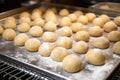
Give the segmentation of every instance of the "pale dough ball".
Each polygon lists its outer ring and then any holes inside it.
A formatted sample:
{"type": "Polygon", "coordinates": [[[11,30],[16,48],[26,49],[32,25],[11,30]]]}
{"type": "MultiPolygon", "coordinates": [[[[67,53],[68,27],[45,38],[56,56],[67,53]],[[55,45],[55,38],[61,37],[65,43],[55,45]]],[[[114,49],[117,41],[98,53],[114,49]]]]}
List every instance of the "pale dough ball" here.
{"type": "Polygon", "coordinates": [[[15,36],[16,38],[16,32],[12,29],[8,29],[4,30],[4,31],[2,35],[3,39],[8,40],[6,41],[10,41],[14,40],[15,36]]]}
{"type": "Polygon", "coordinates": [[[72,46],[73,51],[77,53],[85,53],[89,50],[87,49],[89,48],[87,43],[83,41],[78,41],[80,42],[77,42],[74,44],[72,46]]]}
{"type": "Polygon", "coordinates": [[[34,20],[38,18],[41,18],[41,16],[39,12],[33,12],[31,15],[31,19],[34,20]]]}
{"type": "Polygon", "coordinates": [[[29,19],[31,15],[29,14],[31,13],[24,11],[26,12],[22,12],[20,15],[20,17],[29,17],[29,19]]]}
{"type": "Polygon", "coordinates": [[[66,37],[61,37],[56,41],[56,45],[60,47],[64,47],[64,48],[68,49],[72,48],[72,40],[70,38],[66,37]]]}
{"type": "Polygon", "coordinates": [[[71,55],[66,56],[63,60],[62,68],[66,71],[69,72],[73,72],[71,73],[76,72],[77,72],[81,70],[83,68],[83,64],[81,58],[74,54],[69,54],[71,55]]]}
{"type": "Polygon", "coordinates": [[[83,15],[83,12],[81,11],[76,11],[72,13],[74,14],[78,17],[81,15],[83,15]]]}
{"type": "Polygon", "coordinates": [[[79,17],[77,21],[78,22],[82,23],[83,24],[88,24],[88,18],[86,16],[82,15],[80,16],[79,17]]]}
{"type": "Polygon", "coordinates": [[[93,13],[88,13],[84,16],[87,16],[89,22],[92,22],[96,17],[97,16],[93,13]]]}
{"type": "Polygon", "coordinates": [[[38,51],[39,47],[41,44],[41,42],[36,38],[32,38],[28,39],[25,43],[25,48],[29,51],[38,51]]]}
{"type": "Polygon", "coordinates": [[[68,37],[72,35],[72,31],[70,27],[66,26],[65,26],[61,28],[59,32],[60,34],[60,35],[64,36],[68,36],[68,37]]]}
{"type": "Polygon", "coordinates": [[[59,15],[63,17],[66,16],[68,16],[70,12],[68,12],[70,11],[66,9],[62,9],[61,11],[60,9],[59,15]]]}
{"type": "Polygon", "coordinates": [[[33,26],[38,26],[43,27],[45,23],[45,21],[41,18],[36,18],[32,23],[33,26]]]}
{"type": "Polygon", "coordinates": [[[75,39],[73,40],[80,41],[89,41],[90,37],[89,33],[86,31],[78,31],[78,32],[74,34],[73,38],[75,39]]]}
{"type": "Polygon", "coordinates": [[[73,32],[77,32],[83,30],[84,29],[84,25],[80,23],[76,22],[77,23],[73,23],[70,27],[71,28],[73,32]]]}
{"type": "Polygon", "coordinates": [[[44,25],[43,29],[44,27],[44,30],[51,31],[56,31],[57,27],[57,25],[53,22],[48,22],[44,25]]]}
{"type": "Polygon", "coordinates": [[[110,19],[108,15],[102,14],[104,15],[99,16],[99,19],[100,17],[103,21],[105,23],[109,21],[110,21],[110,19]]]}
{"type": "Polygon", "coordinates": [[[39,52],[42,56],[46,56],[46,57],[50,56],[51,53],[54,48],[54,45],[51,43],[43,43],[39,48],[39,52]]]}
{"type": "Polygon", "coordinates": [[[3,27],[1,25],[0,28],[0,37],[4,31],[3,27]]]}
{"type": "Polygon", "coordinates": [[[36,12],[40,14],[40,17],[42,15],[42,11],[39,10],[39,8],[36,8],[32,10],[32,13],[36,13],[36,12]]]}
{"type": "Polygon", "coordinates": [[[120,32],[118,31],[110,31],[112,32],[108,33],[107,38],[111,41],[120,41],[120,32]]]}
{"type": "Polygon", "coordinates": [[[44,32],[42,36],[42,40],[46,42],[55,42],[57,39],[57,35],[53,32],[44,32]]]}
{"type": "Polygon", "coordinates": [[[92,26],[94,27],[90,27],[88,32],[90,32],[88,33],[92,36],[99,37],[97,36],[102,36],[104,31],[101,27],[97,26],[92,26]]]}
{"type": "Polygon", "coordinates": [[[51,53],[50,57],[55,61],[60,62],[64,59],[65,56],[69,55],[69,52],[67,51],[68,50],[62,47],[56,47],[51,53]]]}
{"type": "Polygon", "coordinates": [[[31,23],[31,19],[28,17],[21,17],[18,22],[21,24],[22,23],[26,23],[30,24],[31,23]]]}
{"type": "Polygon", "coordinates": [[[108,39],[104,37],[98,37],[100,38],[96,38],[93,43],[94,47],[100,48],[103,49],[108,48],[110,44],[108,39]]]}
{"type": "Polygon", "coordinates": [[[28,40],[29,39],[28,35],[27,35],[23,33],[19,34],[15,37],[14,42],[16,45],[20,46],[24,46],[24,45],[27,39],[28,40]]]}
{"type": "Polygon", "coordinates": [[[118,29],[116,24],[112,21],[105,23],[105,25],[103,27],[104,31],[109,32],[114,31],[118,29]]]}
{"type": "Polygon", "coordinates": [[[70,26],[72,23],[69,17],[62,17],[60,20],[59,25],[63,27],[64,26],[70,26]]]}
{"type": "Polygon", "coordinates": [[[113,52],[116,54],[120,54],[120,41],[116,42],[113,46],[113,52]]]}
{"type": "Polygon", "coordinates": [[[98,66],[106,64],[105,63],[105,56],[103,51],[99,49],[90,49],[85,55],[85,57],[88,63],[98,66]]]}
{"type": "Polygon", "coordinates": [[[73,22],[77,21],[77,16],[74,14],[69,14],[68,16],[71,20],[71,22],[73,22]]]}
{"type": "Polygon", "coordinates": [[[28,32],[30,28],[30,25],[27,23],[22,23],[17,26],[17,30],[20,32],[28,32]]]}
{"type": "Polygon", "coordinates": [[[104,21],[100,18],[95,18],[92,23],[94,27],[95,26],[98,26],[103,27],[104,23],[104,21]]]}
{"type": "Polygon", "coordinates": [[[114,18],[114,22],[118,25],[120,26],[120,16],[118,16],[114,18]]]}
{"type": "Polygon", "coordinates": [[[32,26],[34,27],[30,28],[29,33],[30,34],[33,36],[38,37],[42,35],[43,33],[43,31],[41,27],[39,26],[32,26]]]}

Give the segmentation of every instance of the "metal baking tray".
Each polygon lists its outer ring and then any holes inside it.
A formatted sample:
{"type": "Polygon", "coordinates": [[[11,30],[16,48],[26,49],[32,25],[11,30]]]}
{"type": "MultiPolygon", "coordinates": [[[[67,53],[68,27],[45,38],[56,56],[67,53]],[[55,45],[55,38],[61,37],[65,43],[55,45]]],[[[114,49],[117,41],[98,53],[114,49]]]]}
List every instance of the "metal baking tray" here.
{"type": "MultiPolygon", "coordinates": [[[[87,65],[83,70],[77,73],[68,73],[62,70],[58,65],[61,64],[62,63],[57,63],[57,64],[57,65],[52,64],[52,63],[56,63],[50,60],[49,57],[39,57],[38,53],[36,52],[29,52],[22,47],[18,47],[14,45],[12,41],[4,41],[0,36],[0,53],[1,59],[3,59],[9,62],[11,63],[9,64],[16,64],[20,66],[22,67],[20,68],[26,68],[31,70],[29,71],[34,71],[38,73],[38,74],[42,73],[45,75],[47,74],[47,75],[56,80],[107,80],[107,79],[113,71],[118,65],[120,62],[120,56],[118,55],[113,54],[113,56],[107,55],[108,59],[110,56],[111,58],[107,64],[103,66],[96,66],[85,63],[85,65],[87,65]],[[42,64],[42,66],[39,66],[33,63],[38,61],[39,60],[43,61],[44,64],[42,64]],[[45,64],[49,64],[50,66],[52,65],[52,68],[45,64]],[[44,61],[49,61],[51,62],[48,62],[44,63],[44,61]],[[37,59],[40,58],[42,59],[37,59]],[[28,59],[30,60],[27,60],[28,59]],[[40,73],[39,72],[40,70],[40,73]]],[[[106,11],[102,11],[93,9],[89,9],[85,8],[70,6],[57,4],[47,3],[41,2],[43,3],[39,3],[39,4],[27,7],[24,7],[16,9],[1,13],[0,16],[0,24],[6,18],[10,16],[16,16],[20,14],[21,12],[26,11],[30,11],[35,8],[42,6],[49,7],[47,8],[53,7],[57,8],[59,10],[65,8],[69,10],[71,12],[78,10],[80,10],[84,12],[84,13],[91,12],[95,13],[96,15],[105,14],[109,15],[111,18],[112,20],[112,18],[120,15],[119,13],[110,12],[106,11]]],[[[82,56],[84,57],[83,54],[82,56]]],[[[109,51],[108,52],[109,54],[109,51]]]]}

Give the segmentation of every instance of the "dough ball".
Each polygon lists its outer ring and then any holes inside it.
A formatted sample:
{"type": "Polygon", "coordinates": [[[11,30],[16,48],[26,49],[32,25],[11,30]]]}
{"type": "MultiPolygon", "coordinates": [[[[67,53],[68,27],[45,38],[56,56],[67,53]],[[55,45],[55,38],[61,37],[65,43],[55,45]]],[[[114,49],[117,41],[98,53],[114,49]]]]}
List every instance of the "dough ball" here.
{"type": "Polygon", "coordinates": [[[6,41],[10,41],[14,40],[15,36],[16,38],[16,32],[12,29],[8,29],[4,30],[4,31],[2,35],[3,39],[8,40],[6,41]]]}
{"type": "Polygon", "coordinates": [[[110,20],[109,16],[108,16],[104,14],[98,17],[101,18],[103,21],[105,23],[109,21],[110,21],[110,20]]]}
{"type": "Polygon", "coordinates": [[[32,23],[33,26],[38,26],[43,27],[45,23],[45,21],[41,18],[36,18],[32,23]]]}
{"type": "Polygon", "coordinates": [[[26,23],[30,24],[31,22],[30,18],[28,17],[21,17],[18,22],[21,24],[22,23],[26,23]]]}
{"type": "Polygon", "coordinates": [[[88,18],[86,16],[82,15],[80,16],[79,17],[77,21],[78,22],[82,23],[83,24],[88,24],[88,18]]]}
{"type": "Polygon", "coordinates": [[[43,33],[43,31],[41,27],[39,26],[32,26],[34,27],[30,28],[29,33],[33,36],[38,37],[42,35],[43,33]]]}
{"type": "Polygon", "coordinates": [[[30,28],[30,25],[27,23],[22,23],[17,26],[17,30],[20,32],[28,32],[30,28]]]}
{"type": "Polygon", "coordinates": [[[81,15],[83,15],[83,12],[81,11],[76,11],[72,14],[74,14],[78,17],[81,15]]]}
{"type": "Polygon", "coordinates": [[[103,49],[108,48],[110,44],[108,39],[104,37],[98,37],[100,38],[96,38],[93,43],[94,47],[100,48],[103,49]]]}
{"type": "Polygon", "coordinates": [[[57,35],[53,32],[44,32],[42,36],[42,40],[46,42],[55,42],[57,39],[57,35]]]}
{"type": "Polygon", "coordinates": [[[56,31],[57,27],[57,25],[53,22],[48,22],[44,25],[43,29],[44,27],[44,30],[51,31],[56,31]]]}
{"type": "Polygon", "coordinates": [[[68,12],[70,11],[66,9],[62,9],[61,11],[60,9],[59,15],[63,17],[66,16],[68,16],[70,12],[68,12]]]}
{"type": "Polygon", "coordinates": [[[105,63],[105,56],[103,51],[99,49],[92,49],[88,50],[88,51],[85,56],[86,59],[88,63],[98,66],[106,64],[105,63]]]}
{"type": "Polygon", "coordinates": [[[104,23],[104,21],[100,18],[95,18],[92,23],[94,27],[95,26],[98,26],[103,27],[104,23]]]}
{"type": "Polygon", "coordinates": [[[31,15],[29,14],[31,13],[24,11],[26,12],[22,12],[20,15],[20,19],[22,17],[29,17],[29,19],[31,15]]]}
{"type": "Polygon", "coordinates": [[[113,46],[113,52],[116,54],[120,54],[120,41],[116,42],[113,46]]]}
{"type": "Polygon", "coordinates": [[[51,53],[54,48],[54,45],[51,43],[43,43],[39,48],[39,52],[42,56],[46,56],[46,57],[50,56],[51,53]]]}
{"type": "Polygon", "coordinates": [[[38,39],[34,38],[32,38],[28,39],[25,43],[25,48],[29,51],[38,51],[39,47],[41,44],[41,43],[38,39]]]}
{"type": "Polygon", "coordinates": [[[27,35],[23,33],[21,34],[19,34],[15,37],[14,42],[16,45],[20,46],[24,46],[24,45],[27,39],[28,40],[29,39],[28,35],[27,35]]]}
{"type": "Polygon", "coordinates": [[[83,68],[83,64],[81,58],[74,54],[69,54],[71,55],[66,56],[63,60],[62,68],[66,71],[69,72],[73,72],[71,73],[76,72],[77,72],[81,70],[83,68]]]}
{"type": "Polygon", "coordinates": [[[105,23],[105,25],[103,27],[104,31],[109,32],[117,30],[117,25],[112,21],[105,23]]]}
{"type": "Polygon", "coordinates": [[[32,13],[39,13],[40,17],[42,13],[43,12],[38,9],[40,8],[36,8],[32,10],[32,13]]]}
{"type": "Polygon", "coordinates": [[[77,21],[77,16],[74,14],[69,14],[68,16],[71,20],[71,22],[73,22],[77,21]]]}
{"type": "Polygon", "coordinates": [[[60,21],[59,25],[63,27],[64,26],[70,26],[72,23],[69,17],[62,17],[60,20],[60,21]]]}
{"type": "Polygon", "coordinates": [[[73,38],[75,39],[73,40],[80,41],[89,41],[90,37],[89,33],[86,31],[78,31],[78,32],[74,34],[73,38]]]}
{"type": "Polygon", "coordinates": [[[4,31],[3,27],[1,25],[0,28],[0,37],[4,31]]]}
{"type": "Polygon", "coordinates": [[[56,14],[57,13],[57,9],[54,7],[50,9],[56,14]]]}
{"type": "Polygon", "coordinates": [[[70,54],[68,53],[70,52],[66,51],[68,50],[62,47],[56,47],[51,53],[50,57],[55,61],[59,62],[63,61],[64,57],[70,54]]]}
{"type": "Polygon", "coordinates": [[[102,36],[103,32],[104,32],[103,29],[98,26],[92,26],[94,27],[90,27],[88,32],[90,32],[88,33],[92,36],[99,37],[97,36],[102,36]]]}
{"type": "Polygon", "coordinates": [[[89,22],[92,22],[96,17],[97,16],[93,13],[88,13],[84,16],[87,16],[89,22]]]}
{"type": "Polygon", "coordinates": [[[116,16],[118,17],[114,18],[114,22],[118,25],[120,26],[120,16],[116,16]]]}
{"type": "Polygon", "coordinates": [[[33,12],[31,15],[31,19],[34,20],[38,18],[41,18],[41,16],[39,12],[33,12]]]}
{"type": "Polygon", "coordinates": [[[80,42],[77,42],[74,44],[72,46],[73,51],[77,53],[86,53],[87,52],[89,47],[88,47],[87,43],[83,41],[78,41],[80,42]]]}
{"type": "Polygon", "coordinates": [[[70,38],[66,37],[61,37],[56,41],[56,45],[59,47],[63,47],[67,49],[73,48],[72,47],[72,40],[70,38]]]}
{"type": "Polygon", "coordinates": [[[110,31],[112,32],[108,33],[107,38],[111,41],[115,42],[116,41],[120,41],[120,32],[118,31],[110,31]]]}
{"type": "Polygon", "coordinates": [[[84,29],[84,25],[80,23],[76,22],[77,23],[74,23],[70,26],[73,32],[77,32],[83,30],[84,29]]]}
{"type": "Polygon", "coordinates": [[[60,35],[64,36],[68,36],[68,37],[72,35],[72,31],[70,27],[66,26],[64,27],[62,27],[59,32],[60,34],[60,35]]]}

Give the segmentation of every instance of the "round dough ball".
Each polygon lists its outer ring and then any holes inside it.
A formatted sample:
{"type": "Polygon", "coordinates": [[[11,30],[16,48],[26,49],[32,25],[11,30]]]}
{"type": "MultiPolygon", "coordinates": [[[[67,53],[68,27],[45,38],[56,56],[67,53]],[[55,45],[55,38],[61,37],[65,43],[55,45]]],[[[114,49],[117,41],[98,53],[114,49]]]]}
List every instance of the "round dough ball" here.
{"type": "Polygon", "coordinates": [[[120,54],[120,41],[116,42],[113,46],[113,52],[116,54],[120,54]]]}
{"type": "Polygon", "coordinates": [[[73,22],[77,21],[77,16],[74,14],[69,14],[68,16],[71,20],[71,22],[73,22]]]}
{"type": "Polygon", "coordinates": [[[0,28],[0,37],[4,31],[3,27],[1,25],[0,28]]]}
{"type": "Polygon", "coordinates": [[[76,72],[77,72],[81,70],[83,68],[83,64],[81,58],[74,54],[69,54],[71,55],[66,56],[63,60],[62,68],[66,71],[69,72],[73,72],[71,73],[76,72]]]}
{"type": "Polygon", "coordinates": [[[104,14],[98,17],[101,18],[103,21],[105,23],[109,21],[110,21],[110,20],[109,16],[108,16],[104,14]]]}
{"type": "Polygon", "coordinates": [[[100,48],[103,49],[108,48],[110,44],[108,39],[104,37],[98,37],[100,38],[96,38],[93,43],[94,47],[100,48]]]}
{"type": "Polygon", "coordinates": [[[27,39],[28,40],[29,39],[28,35],[27,35],[23,33],[21,34],[19,34],[15,37],[14,42],[16,45],[20,46],[24,46],[24,45],[27,39]]]}
{"type": "Polygon", "coordinates": [[[41,17],[42,12],[38,9],[40,8],[36,8],[32,10],[32,14],[35,13],[39,13],[41,17]]]}
{"type": "Polygon", "coordinates": [[[31,19],[34,20],[41,17],[40,13],[38,12],[33,12],[31,15],[31,19]]]}
{"type": "Polygon", "coordinates": [[[29,14],[31,13],[24,11],[26,12],[22,12],[20,15],[20,19],[22,17],[29,17],[29,19],[31,15],[29,14]]]}
{"type": "Polygon", "coordinates": [[[96,17],[97,16],[93,13],[88,13],[84,16],[87,16],[89,22],[92,22],[96,17]]]}
{"type": "Polygon", "coordinates": [[[65,56],[69,55],[69,52],[67,51],[68,50],[62,47],[56,47],[51,53],[50,57],[55,61],[60,62],[64,59],[65,56]]]}
{"type": "Polygon", "coordinates": [[[97,36],[102,36],[103,32],[104,32],[103,29],[98,26],[92,26],[94,27],[90,27],[88,32],[90,32],[88,33],[92,36],[99,37],[97,36]]]}
{"type": "Polygon", "coordinates": [[[18,22],[21,23],[26,23],[30,24],[31,22],[30,18],[28,17],[21,17],[18,22]]]}
{"type": "Polygon", "coordinates": [[[95,26],[98,26],[103,27],[104,23],[104,21],[100,18],[95,18],[92,23],[94,27],[95,26]]]}
{"type": "Polygon", "coordinates": [[[45,21],[41,18],[36,18],[32,23],[33,26],[38,26],[43,27],[45,23],[45,21]]]}
{"type": "Polygon", "coordinates": [[[81,15],[83,15],[83,12],[81,11],[76,11],[72,14],[74,14],[78,17],[81,15]]]}
{"type": "Polygon", "coordinates": [[[32,38],[28,39],[25,43],[25,48],[29,51],[38,51],[39,47],[41,44],[41,43],[38,39],[34,38],[32,38]]]}
{"type": "Polygon", "coordinates": [[[66,16],[70,15],[69,14],[69,10],[65,9],[61,9],[63,10],[60,10],[59,15],[63,17],[66,16]]]}
{"type": "Polygon", "coordinates": [[[15,36],[16,38],[16,32],[12,29],[8,29],[4,30],[4,31],[2,35],[3,39],[8,40],[6,41],[10,41],[14,40],[15,36]]]}
{"type": "Polygon", "coordinates": [[[77,21],[78,22],[82,23],[83,24],[88,24],[88,18],[86,16],[82,15],[80,16],[79,17],[77,21]]]}
{"type": "Polygon", "coordinates": [[[88,51],[85,55],[85,57],[88,63],[98,66],[106,64],[105,63],[105,56],[103,51],[99,49],[92,49],[88,50],[88,51]]]}
{"type": "Polygon", "coordinates": [[[30,28],[29,33],[33,36],[38,37],[42,35],[43,33],[43,31],[41,27],[39,26],[32,26],[34,27],[30,28]]]}
{"type": "Polygon", "coordinates": [[[109,32],[114,31],[118,29],[116,24],[112,21],[105,23],[105,25],[103,27],[104,31],[109,32]]]}
{"type": "Polygon", "coordinates": [[[79,32],[75,33],[74,37],[73,35],[74,40],[79,41],[89,41],[90,37],[89,33],[86,31],[77,31],[79,32]]]}
{"type": "Polygon", "coordinates": [[[30,25],[27,23],[22,23],[17,26],[17,30],[20,32],[28,32],[30,28],[30,25]]]}
{"type": "Polygon", "coordinates": [[[46,57],[50,56],[51,53],[54,48],[54,45],[51,43],[43,43],[39,48],[39,52],[42,56],[46,56],[46,57]]]}
{"type": "Polygon", "coordinates": [[[56,45],[60,47],[64,47],[64,48],[68,49],[72,48],[72,40],[70,38],[66,37],[61,37],[56,41],[56,45]]]}
{"type": "Polygon", "coordinates": [[[59,32],[60,34],[60,35],[64,36],[68,36],[68,37],[72,35],[72,31],[70,27],[66,26],[64,27],[62,27],[59,32]]]}
{"type": "Polygon", "coordinates": [[[70,26],[73,32],[77,32],[83,30],[84,29],[84,25],[80,23],[76,22],[77,23],[74,23],[70,26]]]}
{"type": "Polygon", "coordinates": [[[72,23],[69,17],[62,17],[60,20],[60,21],[59,25],[63,27],[64,26],[70,26],[72,23]]]}
{"type": "Polygon", "coordinates": [[[46,42],[55,42],[57,39],[57,35],[53,32],[44,32],[42,36],[42,40],[46,42]]]}
{"type": "Polygon", "coordinates": [[[47,22],[44,26],[43,28],[48,31],[55,31],[57,29],[57,25],[53,22],[47,22]]]}
{"type": "Polygon", "coordinates": [[[77,53],[86,53],[87,52],[89,47],[88,47],[87,43],[83,41],[78,41],[80,42],[77,42],[74,44],[72,46],[73,51],[77,53]]]}
{"type": "Polygon", "coordinates": [[[120,41],[120,32],[118,31],[110,31],[112,32],[108,33],[107,37],[109,40],[114,42],[115,41],[120,41]]]}
{"type": "Polygon", "coordinates": [[[120,16],[116,16],[118,17],[114,18],[114,22],[118,25],[120,26],[120,16]]]}

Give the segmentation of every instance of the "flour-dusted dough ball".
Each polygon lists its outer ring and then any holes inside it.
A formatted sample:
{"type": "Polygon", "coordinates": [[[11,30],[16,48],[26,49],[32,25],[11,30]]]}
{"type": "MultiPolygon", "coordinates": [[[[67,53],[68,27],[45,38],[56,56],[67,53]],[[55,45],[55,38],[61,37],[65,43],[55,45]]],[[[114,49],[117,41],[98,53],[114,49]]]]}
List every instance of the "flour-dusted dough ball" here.
{"type": "Polygon", "coordinates": [[[116,42],[113,46],[113,52],[116,54],[120,54],[120,41],[116,42]]]}
{"type": "Polygon", "coordinates": [[[1,25],[0,28],[0,37],[4,31],[3,27],[1,25]]]}
{"type": "Polygon", "coordinates": [[[31,15],[31,19],[34,20],[38,18],[41,18],[41,16],[39,12],[33,12],[31,15]]]}
{"type": "Polygon", "coordinates": [[[68,12],[70,11],[66,9],[62,9],[61,11],[60,9],[59,15],[63,17],[66,16],[68,16],[70,12],[68,12]]]}
{"type": "Polygon", "coordinates": [[[64,26],[70,26],[72,23],[69,17],[62,17],[60,20],[59,25],[63,27],[64,26]]]}
{"type": "Polygon", "coordinates": [[[70,28],[71,28],[73,32],[77,32],[83,30],[84,29],[84,25],[80,23],[76,22],[76,23],[71,24],[70,28]]]}
{"type": "Polygon", "coordinates": [[[120,26],[120,16],[118,16],[114,18],[114,22],[118,25],[120,26]]]}
{"type": "Polygon", "coordinates": [[[12,29],[5,29],[2,35],[3,39],[8,40],[6,41],[10,41],[14,40],[15,36],[16,38],[16,32],[12,29]]]}
{"type": "Polygon", "coordinates": [[[21,24],[22,23],[26,23],[30,24],[31,23],[31,19],[28,17],[21,17],[18,22],[21,24]]]}
{"type": "Polygon", "coordinates": [[[30,28],[30,25],[27,23],[22,23],[17,26],[17,30],[20,32],[28,32],[30,28]]]}
{"type": "Polygon", "coordinates": [[[98,26],[103,27],[104,23],[104,21],[100,18],[95,18],[92,23],[94,27],[95,26],[98,26]]]}
{"type": "Polygon", "coordinates": [[[62,27],[59,32],[60,34],[60,35],[64,36],[68,36],[68,37],[72,35],[72,31],[70,27],[66,26],[64,27],[62,27]]]}
{"type": "Polygon", "coordinates": [[[77,16],[74,14],[69,14],[68,16],[71,20],[73,22],[77,21],[77,16]]]}
{"type": "Polygon", "coordinates": [[[88,17],[83,15],[79,16],[79,17],[77,21],[78,22],[82,23],[83,24],[88,24],[88,17]]]}
{"type": "Polygon", "coordinates": [[[104,37],[98,37],[100,38],[96,38],[93,43],[94,47],[95,47],[99,48],[104,49],[109,47],[110,43],[108,39],[104,37]]]}
{"type": "Polygon", "coordinates": [[[87,52],[89,47],[88,48],[88,44],[84,41],[81,41],[77,42],[74,44],[72,46],[73,51],[77,53],[86,53],[87,52]]]}
{"type": "Polygon", "coordinates": [[[110,21],[106,23],[105,24],[103,27],[104,31],[109,32],[114,31],[118,29],[117,26],[113,21],[110,21]]]}
{"type": "Polygon", "coordinates": [[[44,32],[42,36],[42,40],[46,42],[55,42],[57,39],[57,35],[53,32],[44,32]]]}
{"type": "Polygon", "coordinates": [[[76,11],[72,13],[74,14],[78,17],[81,15],[83,15],[83,12],[81,11],[76,11]]]}
{"type": "Polygon", "coordinates": [[[20,15],[20,17],[29,17],[30,19],[30,15],[31,16],[29,12],[25,11],[26,12],[22,12],[20,15]]]}
{"type": "Polygon", "coordinates": [[[70,38],[66,37],[61,37],[56,41],[56,45],[60,47],[64,47],[64,48],[68,49],[72,48],[72,40],[70,38]]]}
{"type": "Polygon", "coordinates": [[[89,22],[92,22],[96,17],[97,16],[93,13],[88,13],[84,16],[87,16],[89,22]]]}
{"type": "Polygon", "coordinates": [[[30,34],[35,37],[38,37],[42,35],[43,33],[43,31],[41,27],[39,26],[34,26],[30,28],[29,33],[30,34]]]}
{"type": "Polygon", "coordinates": [[[104,15],[99,16],[99,19],[100,17],[103,21],[105,23],[109,21],[110,21],[110,19],[108,15],[102,14],[104,15]]]}
{"type": "Polygon", "coordinates": [[[54,44],[50,43],[45,43],[41,44],[41,46],[39,48],[39,52],[42,56],[46,56],[46,57],[50,56],[50,55],[52,51],[55,47],[54,48],[54,44]]]}
{"type": "Polygon", "coordinates": [[[67,56],[63,59],[63,62],[62,67],[65,71],[73,73],[76,72],[81,71],[79,70],[83,69],[83,64],[81,58],[74,54],[71,54],[67,56]]]}
{"type": "Polygon", "coordinates": [[[118,31],[110,31],[112,32],[108,33],[107,38],[111,41],[115,42],[116,41],[120,41],[120,32],[118,31]]]}
{"type": "Polygon", "coordinates": [[[51,53],[50,57],[55,61],[60,62],[64,59],[64,57],[70,54],[67,50],[68,49],[66,49],[62,47],[56,47],[51,53]]]}
{"type": "Polygon", "coordinates": [[[29,51],[38,51],[39,47],[41,44],[41,42],[36,38],[32,38],[28,39],[25,43],[25,48],[29,51]]]}
{"type": "Polygon", "coordinates": [[[104,31],[101,27],[97,26],[92,26],[94,27],[90,27],[88,32],[90,32],[88,33],[92,36],[99,37],[97,36],[102,36],[104,31]]]}
{"type": "Polygon", "coordinates": [[[17,46],[24,46],[24,45],[27,39],[28,40],[29,39],[28,35],[27,35],[23,33],[22,33],[20,34],[19,34],[15,37],[14,42],[17,46]]]}
{"type": "Polygon", "coordinates": [[[53,22],[48,22],[44,25],[43,29],[44,27],[44,30],[51,31],[56,31],[57,27],[57,25],[53,22]]]}
{"type": "Polygon", "coordinates": [[[73,38],[75,39],[73,40],[80,41],[89,41],[90,37],[89,33],[86,31],[78,31],[78,32],[74,34],[73,38]]]}
{"type": "Polygon", "coordinates": [[[92,49],[88,50],[88,51],[85,55],[85,57],[88,63],[99,66],[102,65],[106,64],[105,63],[105,56],[103,51],[99,49],[92,49]]]}
{"type": "Polygon", "coordinates": [[[33,26],[38,26],[43,27],[45,23],[45,21],[41,18],[36,18],[32,23],[33,26]]]}

